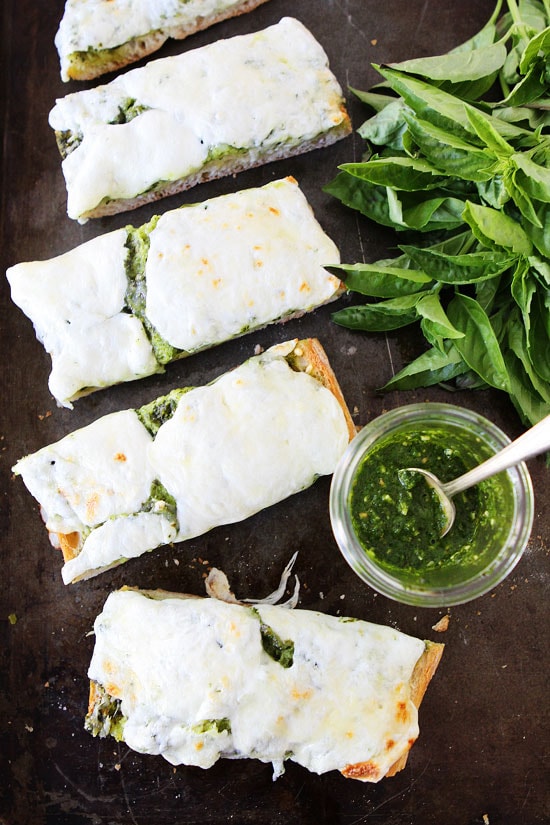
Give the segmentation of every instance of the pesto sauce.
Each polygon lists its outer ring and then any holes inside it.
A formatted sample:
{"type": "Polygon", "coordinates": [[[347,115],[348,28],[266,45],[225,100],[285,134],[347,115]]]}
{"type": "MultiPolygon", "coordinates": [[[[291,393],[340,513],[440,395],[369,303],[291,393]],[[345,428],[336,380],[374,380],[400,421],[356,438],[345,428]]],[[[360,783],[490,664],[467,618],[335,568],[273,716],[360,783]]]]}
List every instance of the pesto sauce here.
{"type": "Polygon", "coordinates": [[[226,717],[218,719],[206,719],[192,726],[191,729],[193,733],[202,734],[210,732],[217,733],[221,733],[226,732],[231,733],[231,726],[230,719],[226,717]]]}
{"type": "Polygon", "coordinates": [[[160,427],[172,417],[175,412],[180,398],[193,387],[187,387],[185,388],[178,388],[171,391],[166,395],[158,398],[148,404],[136,409],[136,413],[139,419],[153,437],[155,437],[160,427]]]}
{"type": "Polygon", "coordinates": [[[175,529],[179,531],[179,525],[177,515],[177,504],[175,498],[170,494],[159,480],[155,479],[152,483],[149,499],[142,505],[141,512],[150,512],[161,516],[168,519],[175,529]]]}
{"type": "Polygon", "coordinates": [[[292,667],[294,654],[294,644],[293,640],[284,640],[278,635],[274,629],[264,622],[259,611],[252,606],[251,611],[258,620],[260,624],[260,633],[262,646],[266,654],[284,668],[292,667]]]}
{"type": "Polygon", "coordinates": [[[144,112],[150,109],[151,107],[138,103],[135,98],[126,98],[118,107],[118,112],[116,117],[108,122],[111,125],[124,124],[129,122],[144,112]]]}
{"type": "Polygon", "coordinates": [[[465,573],[474,572],[485,567],[496,553],[509,528],[512,510],[512,486],[508,476],[502,473],[455,496],[456,518],[453,526],[446,536],[440,537],[443,520],[441,508],[435,492],[420,474],[399,474],[406,467],[417,467],[431,471],[444,483],[456,478],[486,458],[490,453],[480,440],[452,428],[428,427],[422,431],[412,430],[389,435],[368,453],[357,470],[353,480],[348,503],[353,528],[364,550],[389,572],[405,581],[437,585],[462,578],[465,573]]]}
{"type": "Polygon", "coordinates": [[[101,684],[95,682],[96,698],[91,710],[86,714],[84,728],[94,736],[103,738],[109,735],[114,737],[118,741],[122,741],[124,725],[126,720],[121,711],[121,700],[114,697],[109,694],[101,684]]]}
{"type": "Polygon", "coordinates": [[[127,251],[125,262],[125,268],[127,280],[127,287],[125,297],[125,303],[128,311],[141,321],[153,349],[154,355],[159,365],[163,366],[179,357],[182,351],[169,344],[158,332],[146,315],[146,303],[147,289],[145,269],[150,246],[150,234],[155,228],[161,216],[156,215],[147,223],[138,228],[131,226],[126,227],[127,238],[125,244],[127,251]]]}

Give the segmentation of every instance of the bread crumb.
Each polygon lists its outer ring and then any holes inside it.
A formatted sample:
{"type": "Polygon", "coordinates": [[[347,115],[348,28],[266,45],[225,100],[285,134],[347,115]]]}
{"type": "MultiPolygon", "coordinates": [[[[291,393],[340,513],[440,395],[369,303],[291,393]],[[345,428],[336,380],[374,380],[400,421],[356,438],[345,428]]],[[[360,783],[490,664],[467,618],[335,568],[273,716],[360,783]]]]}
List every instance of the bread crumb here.
{"type": "Polygon", "coordinates": [[[487,814],[483,814],[483,821],[484,825],[489,825],[489,818],[487,814]]]}
{"type": "Polygon", "coordinates": [[[120,763],[116,763],[114,766],[114,768],[116,771],[120,771],[121,769],[121,765],[120,763]]]}
{"type": "Polygon", "coordinates": [[[450,618],[449,614],[444,615],[437,623],[432,626],[432,630],[439,632],[444,632],[448,630],[450,618]]]}
{"type": "Polygon", "coordinates": [[[378,41],[376,40],[378,39],[374,38],[370,40],[372,46],[376,46],[378,41]]]}

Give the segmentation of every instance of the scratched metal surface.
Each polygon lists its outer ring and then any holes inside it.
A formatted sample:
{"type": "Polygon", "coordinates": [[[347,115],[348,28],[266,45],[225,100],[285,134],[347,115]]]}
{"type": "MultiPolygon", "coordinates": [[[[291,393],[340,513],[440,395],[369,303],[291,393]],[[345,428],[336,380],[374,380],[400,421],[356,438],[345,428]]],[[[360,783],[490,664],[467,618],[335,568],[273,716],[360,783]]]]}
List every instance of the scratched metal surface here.
{"type": "MultiPolygon", "coordinates": [[[[327,507],[329,480],[249,520],[171,549],[158,551],[85,583],[63,587],[58,555],[50,548],[35,503],[9,471],[15,460],[107,412],[141,404],[175,386],[203,383],[251,355],[256,344],[264,346],[294,336],[317,335],[324,344],[359,425],[387,408],[422,399],[451,400],[485,413],[514,437],[521,426],[508,400],[492,391],[449,396],[441,389],[381,396],[375,390],[420,349],[421,341],[407,330],[386,337],[357,335],[333,326],[329,310],[250,336],[177,364],[164,376],[98,393],[80,401],[74,411],[56,409],[46,386],[49,362],[29,323],[12,304],[2,274],[0,446],[1,489],[0,696],[0,821],[6,825],[160,825],[164,823],[346,825],[368,823],[436,825],[538,823],[549,822],[546,569],[548,562],[548,473],[541,458],[530,463],[537,497],[536,521],[529,549],[513,575],[487,597],[452,610],[443,662],[420,711],[421,735],[402,774],[376,785],[363,785],[332,774],[318,777],[289,762],[285,775],[274,784],[270,767],[253,761],[219,763],[210,770],[174,768],[160,758],[141,756],[110,740],[95,740],[82,730],[87,698],[86,672],[94,640],[87,634],[109,591],[126,583],[202,594],[207,565],[224,568],[237,594],[262,596],[273,589],[289,556],[297,549],[302,606],[387,623],[423,638],[438,638],[432,627],[443,611],[403,607],[376,595],[354,577],[339,555],[330,531],[327,507]]],[[[61,84],[53,39],[62,11],[62,1],[4,0],[2,33],[4,137],[2,196],[2,270],[17,261],[51,257],[105,230],[147,220],[159,206],[80,226],[67,218],[59,157],[46,117],[55,99],[76,87],[61,84]]],[[[286,13],[298,16],[323,43],[342,85],[365,89],[376,80],[370,62],[396,60],[444,51],[474,33],[493,10],[490,0],[301,0],[271,0],[263,8],[179,44],[169,43],[160,54],[169,54],[273,23],[286,13]]],[[[341,247],[343,260],[373,260],[388,251],[394,238],[351,214],[321,191],[340,163],[361,155],[361,143],[356,134],[333,147],[210,184],[161,203],[162,209],[292,174],[299,180],[323,225],[341,247]]],[[[365,112],[350,98],[350,110],[357,129],[365,112]]]]}

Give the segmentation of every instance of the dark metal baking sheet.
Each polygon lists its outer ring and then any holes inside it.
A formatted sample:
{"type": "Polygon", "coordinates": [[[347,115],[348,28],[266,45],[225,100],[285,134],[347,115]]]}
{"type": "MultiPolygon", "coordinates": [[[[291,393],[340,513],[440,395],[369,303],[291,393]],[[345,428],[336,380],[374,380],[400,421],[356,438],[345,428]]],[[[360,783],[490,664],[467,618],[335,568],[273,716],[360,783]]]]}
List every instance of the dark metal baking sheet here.
{"type": "MultiPolygon", "coordinates": [[[[548,790],[548,636],[547,632],[548,472],[542,458],[530,462],[536,494],[535,526],[529,548],[513,574],[493,592],[468,605],[452,608],[449,630],[439,636],[431,628],[445,611],[402,607],[376,594],[356,579],[337,551],[327,515],[329,479],[245,522],[216,530],[201,539],[155,552],[87,582],[65,588],[60,579],[60,559],[48,543],[36,505],[9,469],[17,458],[110,411],[144,403],[174,386],[203,383],[251,355],[255,348],[296,336],[318,335],[325,347],[359,426],[386,409],[417,400],[450,400],[487,414],[511,436],[519,435],[521,424],[506,397],[490,391],[448,394],[442,389],[381,395],[375,390],[421,348],[421,341],[407,330],[386,336],[353,334],[332,324],[329,310],[240,339],[177,364],[161,376],[103,391],[78,402],[73,411],[56,408],[47,388],[49,362],[28,321],[10,301],[6,280],[1,274],[1,570],[0,821],[6,825],[195,825],[260,825],[358,825],[364,823],[439,825],[532,825],[550,821],[548,790]],[[126,583],[202,594],[205,572],[212,564],[224,569],[239,596],[261,596],[273,589],[287,560],[297,550],[302,606],[387,623],[409,633],[446,642],[444,659],[420,710],[421,735],[402,774],[373,786],[342,779],[338,773],[318,777],[289,762],[284,777],[273,783],[271,766],[252,761],[221,762],[208,771],[171,766],[160,758],[137,755],[112,740],[95,740],[82,730],[87,700],[86,672],[93,643],[88,633],[109,591],[126,583]]],[[[156,211],[292,174],[299,180],[321,223],[341,248],[343,260],[373,260],[390,250],[394,237],[349,212],[322,191],[340,163],[361,156],[361,140],[354,134],[336,146],[209,184],[139,211],[80,225],[67,218],[65,192],[55,141],[46,120],[55,98],[81,86],[61,83],[53,39],[62,11],[63,1],[3,0],[2,9],[3,150],[1,270],[16,262],[53,256],[97,234],[131,222],[142,223],[156,211]]],[[[185,42],[167,44],[160,54],[176,53],[227,36],[261,28],[289,14],[299,17],[324,44],[341,85],[367,89],[377,78],[369,64],[441,52],[464,40],[483,24],[494,8],[490,0],[272,0],[253,13],[220,25],[185,42]]],[[[357,129],[366,113],[348,94],[354,125],[357,129]]]]}

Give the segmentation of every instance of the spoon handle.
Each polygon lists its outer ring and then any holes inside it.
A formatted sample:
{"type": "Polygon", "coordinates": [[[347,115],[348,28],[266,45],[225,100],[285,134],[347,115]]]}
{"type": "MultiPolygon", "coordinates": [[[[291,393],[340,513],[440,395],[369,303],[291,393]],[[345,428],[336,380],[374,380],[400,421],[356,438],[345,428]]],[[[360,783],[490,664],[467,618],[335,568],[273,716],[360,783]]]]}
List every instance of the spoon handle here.
{"type": "Polygon", "coordinates": [[[547,415],[510,444],[478,466],[447,484],[442,485],[445,492],[448,496],[452,496],[512,466],[550,449],[550,415],[547,415]]]}

